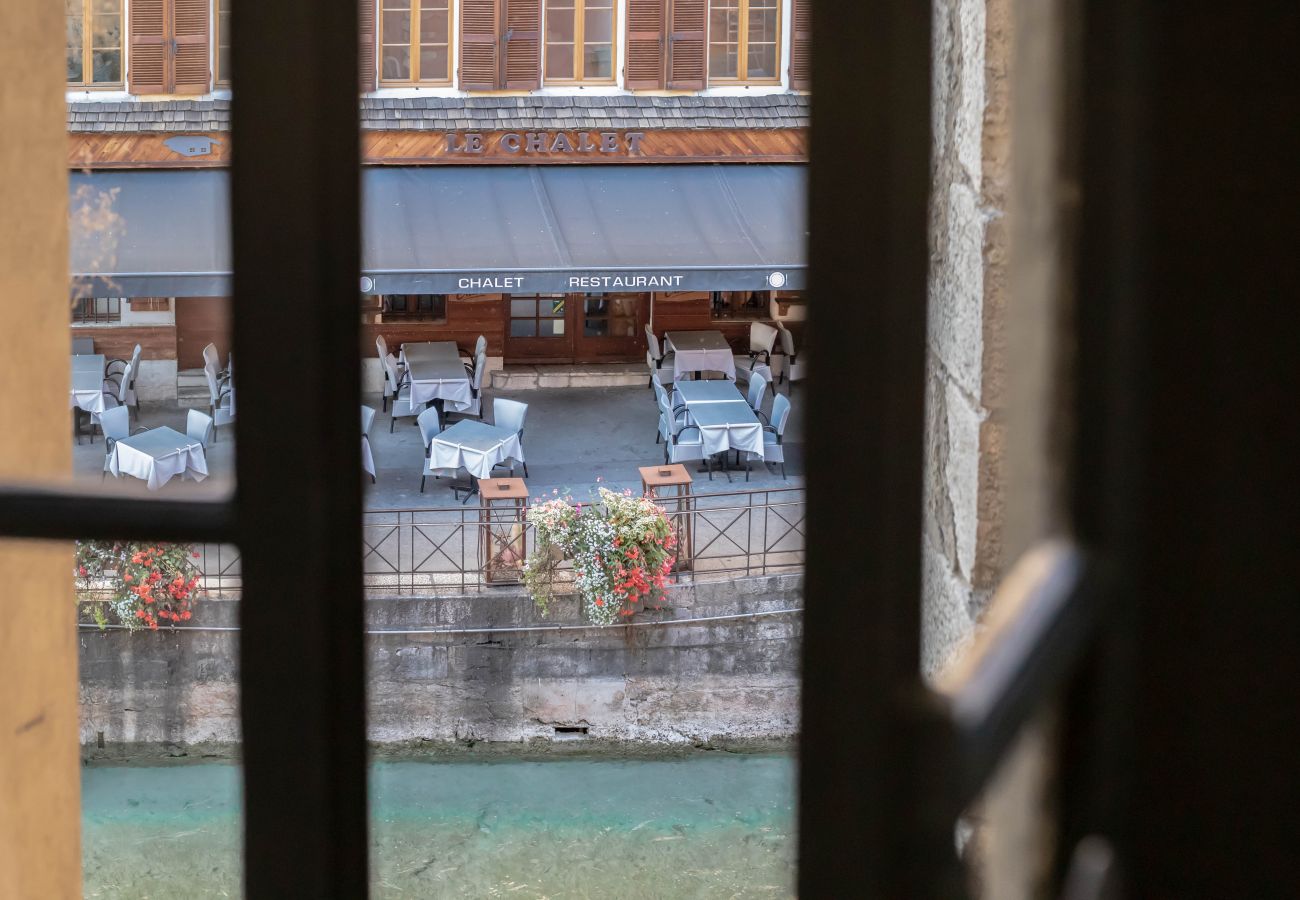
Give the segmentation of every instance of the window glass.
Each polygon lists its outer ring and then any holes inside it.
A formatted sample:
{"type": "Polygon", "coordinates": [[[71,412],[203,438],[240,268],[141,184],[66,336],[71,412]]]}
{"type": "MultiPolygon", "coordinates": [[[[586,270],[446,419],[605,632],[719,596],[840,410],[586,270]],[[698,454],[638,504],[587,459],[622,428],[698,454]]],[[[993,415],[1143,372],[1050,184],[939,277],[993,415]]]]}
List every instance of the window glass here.
{"type": "Polygon", "coordinates": [[[719,291],[711,294],[711,314],[713,319],[745,319],[766,320],[769,316],[768,292],[744,291],[735,292],[719,291]]]}
{"type": "Polygon", "coordinates": [[[215,79],[218,84],[229,84],[231,80],[230,47],[230,21],[232,0],[217,0],[217,7],[215,15],[216,39],[216,66],[215,79]]]}
{"type": "Polygon", "coordinates": [[[613,79],[615,13],[613,0],[548,0],[546,8],[544,73],[547,79],[553,81],[608,81],[613,79]]]}
{"type": "Polygon", "coordinates": [[[714,81],[761,81],[778,79],[780,0],[710,0],[709,33],[709,78],[714,81]]]}
{"type": "Polygon", "coordinates": [[[122,80],[122,9],[120,0],[65,0],[66,33],[66,79],[69,84],[86,85],[105,85],[120,84],[122,80]]]}
{"type": "Polygon", "coordinates": [[[380,19],[381,65],[381,81],[388,83],[446,83],[450,77],[451,54],[450,49],[450,0],[382,0],[380,19]]]}

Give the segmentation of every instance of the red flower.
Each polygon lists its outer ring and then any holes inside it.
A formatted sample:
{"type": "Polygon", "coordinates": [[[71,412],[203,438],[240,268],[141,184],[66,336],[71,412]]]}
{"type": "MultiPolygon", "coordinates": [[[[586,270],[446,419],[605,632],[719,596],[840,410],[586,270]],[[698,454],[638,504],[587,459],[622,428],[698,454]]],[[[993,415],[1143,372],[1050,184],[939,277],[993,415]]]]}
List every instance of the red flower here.
{"type": "Polygon", "coordinates": [[[87,576],[88,571],[85,566],[80,566],[78,569],[78,574],[83,577],[87,576]]]}

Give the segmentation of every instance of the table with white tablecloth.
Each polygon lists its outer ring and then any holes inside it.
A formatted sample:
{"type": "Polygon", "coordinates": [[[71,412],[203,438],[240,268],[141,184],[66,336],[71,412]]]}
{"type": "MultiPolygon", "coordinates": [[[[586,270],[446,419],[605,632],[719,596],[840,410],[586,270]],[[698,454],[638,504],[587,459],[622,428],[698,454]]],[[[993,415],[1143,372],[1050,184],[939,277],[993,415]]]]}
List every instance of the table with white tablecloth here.
{"type": "Polygon", "coordinates": [[[733,450],[756,454],[761,459],[763,455],[763,442],[762,424],[748,403],[738,397],[732,400],[687,402],[687,411],[693,423],[700,431],[705,453],[709,455],[724,453],[733,450]]]}
{"type": "Polygon", "coordinates": [[[402,346],[401,355],[409,377],[412,405],[417,406],[439,399],[444,400],[444,409],[452,411],[465,411],[473,406],[471,376],[461,359],[455,341],[407,343],[402,346]]]}
{"type": "Polygon", "coordinates": [[[521,450],[518,432],[472,420],[462,420],[432,437],[428,467],[430,471],[465,468],[473,477],[481,479],[490,478],[494,466],[510,458],[519,459],[521,450]]]}
{"type": "Polygon", "coordinates": [[[674,382],[681,380],[683,374],[705,371],[721,372],[734,382],[736,374],[733,352],[722,333],[716,330],[700,331],[670,331],[665,334],[666,349],[674,353],[674,382]]]}
{"type": "Polygon", "coordinates": [[[109,457],[109,472],[115,476],[127,475],[144,480],[149,490],[157,490],[173,477],[178,476],[196,481],[202,481],[208,474],[202,442],[163,425],[116,441],[109,457]]]}
{"type": "Polygon", "coordinates": [[[679,383],[674,382],[673,389],[688,406],[705,403],[741,401],[745,399],[733,382],[722,380],[703,380],[699,381],[683,381],[679,383]]]}
{"type": "Polygon", "coordinates": [[[103,390],[105,359],[103,354],[87,354],[85,355],[72,355],[71,361],[70,408],[78,408],[94,414],[103,413],[106,408],[103,390]]]}

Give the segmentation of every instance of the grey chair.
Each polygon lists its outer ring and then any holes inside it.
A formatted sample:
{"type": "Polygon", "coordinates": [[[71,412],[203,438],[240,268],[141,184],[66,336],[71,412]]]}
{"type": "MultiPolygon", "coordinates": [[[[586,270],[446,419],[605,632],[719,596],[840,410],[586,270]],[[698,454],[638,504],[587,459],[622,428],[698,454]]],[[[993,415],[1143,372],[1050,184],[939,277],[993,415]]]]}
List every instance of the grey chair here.
{"type": "MultiPolygon", "coordinates": [[[[769,463],[780,463],[782,477],[785,478],[783,437],[791,411],[791,403],[787,396],[780,394],[774,394],[771,418],[771,424],[764,426],[764,444],[762,462],[769,463]]],[[[746,457],[751,460],[757,458],[757,454],[747,452],[746,457]]]]}
{"type": "Polygon", "coordinates": [[[409,379],[409,373],[405,372],[399,375],[395,357],[391,353],[386,356],[384,361],[386,378],[391,391],[390,433],[392,433],[397,419],[417,416],[419,412],[411,402],[411,387],[409,379]]]}
{"type": "Polygon", "coordinates": [[[233,390],[231,384],[223,382],[214,364],[209,360],[205,362],[204,372],[209,392],[209,414],[213,421],[213,444],[217,441],[219,424],[227,424],[234,421],[233,400],[233,390]]]}
{"type": "Polygon", "coordinates": [[[420,492],[424,492],[427,477],[431,472],[436,479],[445,478],[455,479],[460,470],[450,468],[430,469],[428,465],[428,460],[431,454],[431,440],[442,431],[438,411],[435,407],[429,407],[417,416],[417,424],[419,428],[424,449],[424,455],[425,461],[422,465],[420,492]]]}
{"type": "Polygon", "coordinates": [[[482,419],[483,414],[482,395],[482,386],[485,375],[487,361],[485,353],[476,355],[474,365],[466,367],[471,379],[471,404],[466,410],[449,410],[448,415],[454,414],[461,417],[482,419]]]}
{"type": "Polygon", "coordinates": [[[795,345],[792,333],[782,324],[778,323],[779,336],[784,357],[780,379],[783,383],[787,379],[792,383],[796,380],[801,380],[804,373],[797,362],[795,345]]]}
{"type": "Polygon", "coordinates": [[[660,413],[668,416],[668,434],[664,450],[664,459],[666,463],[676,463],[694,460],[705,460],[710,481],[713,479],[711,460],[705,452],[700,428],[686,424],[687,415],[685,409],[674,412],[660,413]]]}
{"type": "Polygon", "coordinates": [[[755,321],[750,324],[749,350],[746,356],[735,355],[737,381],[747,382],[752,372],[761,360],[763,364],[770,366],[772,352],[779,334],[778,329],[765,323],[755,321]]]}
{"type": "Polygon", "coordinates": [[[187,413],[186,430],[186,436],[201,443],[206,450],[215,440],[215,422],[212,416],[207,415],[196,409],[189,409],[187,413]]]}
{"type": "MultiPolygon", "coordinates": [[[[391,356],[384,335],[377,335],[376,340],[376,346],[381,368],[384,372],[384,380],[382,409],[387,412],[389,400],[394,396],[394,389],[386,373],[386,360],[391,356]]],[[[394,358],[395,367],[400,378],[405,368],[402,363],[394,358]]]]}
{"type": "Polygon", "coordinates": [[[513,464],[517,461],[523,465],[524,475],[528,478],[528,470],[523,449],[523,442],[524,430],[528,409],[527,403],[501,398],[495,398],[493,404],[493,421],[496,426],[515,432],[518,436],[520,448],[518,458],[512,459],[510,467],[513,475],[514,468],[513,464]]]}
{"type": "Polygon", "coordinates": [[[372,483],[376,483],[376,474],[369,434],[377,413],[373,408],[363,404],[360,408],[360,417],[362,448],[362,458],[363,470],[372,478],[372,483]]]}
{"type": "Polygon", "coordinates": [[[674,354],[670,353],[665,355],[662,351],[659,340],[647,323],[644,328],[647,342],[646,362],[650,375],[650,383],[647,387],[652,387],[657,373],[660,381],[670,383],[674,380],[673,367],[674,354]],[[665,371],[665,362],[669,363],[665,371]]]}
{"type": "Polygon", "coordinates": [[[747,403],[760,418],[767,419],[762,409],[766,398],[770,377],[770,368],[766,366],[759,366],[751,374],[747,396],[747,403]]]}
{"type": "Polygon", "coordinates": [[[122,405],[105,410],[99,417],[99,422],[105,436],[105,455],[101,477],[102,478],[108,473],[110,468],[109,464],[116,442],[131,435],[129,416],[129,410],[122,405]]]}
{"type": "Polygon", "coordinates": [[[76,337],[72,339],[72,347],[71,351],[72,355],[94,355],[94,342],[93,338],[87,337],[76,337]]]}

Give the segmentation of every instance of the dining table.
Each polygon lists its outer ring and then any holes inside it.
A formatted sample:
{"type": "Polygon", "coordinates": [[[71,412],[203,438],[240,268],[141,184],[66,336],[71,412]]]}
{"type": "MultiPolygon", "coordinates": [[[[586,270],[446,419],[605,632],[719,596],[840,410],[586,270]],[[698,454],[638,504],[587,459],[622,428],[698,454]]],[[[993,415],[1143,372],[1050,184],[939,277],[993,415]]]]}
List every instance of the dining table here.
{"type": "Polygon", "coordinates": [[[720,330],[701,330],[697,331],[670,331],[665,333],[665,347],[673,353],[674,382],[679,381],[684,374],[707,371],[720,372],[733,382],[736,377],[735,362],[732,349],[720,330]]]}
{"type": "Polygon", "coordinates": [[[172,478],[177,476],[199,482],[208,476],[203,443],[167,426],[160,426],[117,440],[109,454],[108,471],[116,477],[127,475],[144,480],[149,490],[158,490],[172,478]]]}
{"type": "Polygon", "coordinates": [[[471,495],[476,489],[476,480],[491,478],[493,467],[510,459],[518,459],[522,453],[518,432],[476,420],[462,419],[431,438],[428,466],[429,471],[465,469],[471,475],[471,495]]]}
{"type": "Polygon", "coordinates": [[[473,405],[471,375],[462,361],[456,343],[451,341],[411,342],[402,345],[400,353],[409,378],[411,405],[418,406],[440,399],[445,410],[458,412],[470,409],[473,405]]]}
{"type": "Polygon", "coordinates": [[[71,356],[70,408],[78,408],[96,414],[102,413],[105,409],[103,390],[105,363],[105,356],[101,354],[85,354],[71,356]]]}
{"type": "Polygon", "coordinates": [[[736,451],[738,460],[740,453],[755,454],[761,460],[764,454],[763,426],[757,415],[731,381],[685,381],[675,384],[675,389],[684,402],[689,422],[699,429],[705,455],[722,457],[724,472],[727,471],[726,454],[730,451],[736,451]]]}

